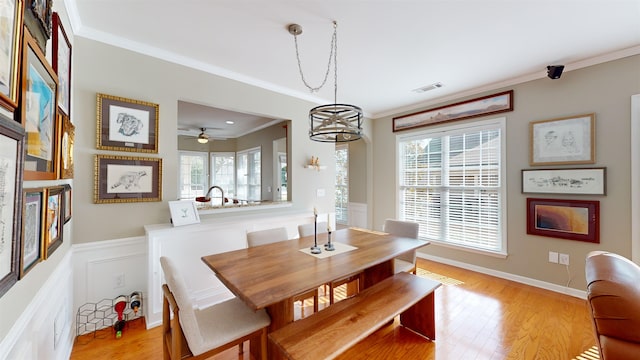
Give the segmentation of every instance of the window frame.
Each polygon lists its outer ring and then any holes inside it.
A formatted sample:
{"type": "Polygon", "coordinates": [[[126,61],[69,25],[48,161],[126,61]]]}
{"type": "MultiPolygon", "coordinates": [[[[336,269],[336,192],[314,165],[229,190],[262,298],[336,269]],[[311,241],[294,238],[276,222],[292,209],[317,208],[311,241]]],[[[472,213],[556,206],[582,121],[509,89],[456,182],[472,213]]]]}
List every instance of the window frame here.
{"type": "MultiPolygon", "coordinates": [[[[195,200],[196,196],[203,196],[207,191],[210,177],[209,170],[209,152],[196,151],[182,150],[178,150],[178,175],[177,188],[178,198],[182,200],[195,200]],[[204,167],[203,172],[204,182],[200,185],[203,185],[203,194],[188,198],[182,198],[182,158],[184,155],[193,156],[199,156],[203,158],[203,165],[204,167]]],[[[190,183],[190,186],[194,185],[190,183]]]]}
{"type": "Polygon", "coordinates": [[[335,184],[336,198],[335,205],[336,219],[336,223],[345,225],[349,224],[349,160],[349,152],[350,150],[348,144],[344,143],[336,144],[335,149],[336,153],[342,150],[346,150],[347,154],[346,167],[346,183],[344,186],[338,184],[337,177],[339,174],[337,166],[338,166],[338,162],[336,158],[336,175],[335,184]],[[339,188],[345,188],[347,196],[346,195],[347,200],[343,207],[344,209],[344,218],[339,217],[338,204],[338,192],[339,188]]]}
{"type": "MultiPolygon", "coordinates": [[[[403,187],[401,184],[401,146],[404,142],[428,138],[441,137],[453,135],[458,135],[477,131],[493,129],[500,131],[499,172],[500,179],[498,188],[499,200],[497,205],[498,211],[498,227],[500,249],[496,250],[485,249],[451,242],[446,240],[420,237],[435,245],[504,258],[508,255],[507,248],[507,234],[506,229],[507,219],[506,202],[507,204],[506,161],[506,117],[501,117],[484,120],[462,123],[451,124],[435,127],[429,127],[409,133],[396,135],[396,198],[395,202],[396,210],[396,218],[403,220],[401,212],[402,192],[403,187]]],[[[440,218],[441,225],[446,224],[447,218],[443,216],[440,218]]],[[[438,188],[452,187],[447,186],[443,183],[438,186],[438,188]]],[[[443,152],[443,157],[448,155],[443,152]]]]}

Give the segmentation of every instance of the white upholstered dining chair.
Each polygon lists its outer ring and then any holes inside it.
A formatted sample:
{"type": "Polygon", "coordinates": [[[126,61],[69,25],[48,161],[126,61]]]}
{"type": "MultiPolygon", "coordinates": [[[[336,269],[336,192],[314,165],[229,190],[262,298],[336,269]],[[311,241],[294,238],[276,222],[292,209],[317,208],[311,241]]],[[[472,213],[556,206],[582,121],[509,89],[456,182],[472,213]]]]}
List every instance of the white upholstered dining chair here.
{"type": "Polygon", "coordinates": [[[194,306],[185,281],[173,261],[166,257],[161,257],[160,261],[165,277],[166,282],[163,286],[164,299],[163,304],[163,354],[165,360],[175,360],[188,358],[197,359],[207,359],[213,355],[238,345],[241,354],[243,341],[259,341],[261,350],[261,360],[267,360],[267,328],[270,324],[271,320],[264,309],[254,311],[245,305],[241,299],[235,298],[213,305],[204,309],[199,309],[194,306]],[[171,318],[171,311],[173,311],[173,322],[171,318]]]}
{"type": "MultiPolygon", "coordinates": [[[[286,228],[282,227],[275,228],[255,231],[246,233],[248,247],[253,247],[288,240],[288,234],[286,228]]],[[[313,298],[313,306],[314,312],[318,312],[319,298],[319,293],[318,289],[313,289],[301,294],[294,296],[294,301],[301,301],[303,305],[302,307],[304,310],[304,299],[313,298]]]]}
{"type": "MultiPolygon", "coordinates": [[[[333,281],[329,283],[329,298],[330,304],[333,304],[335,300],[334,294],[336,288],[342,285],[356,282],[358,291],[360,288],[360,282],[361,274],[357,274],[351,276],[333,281]]],[[[298,232],[300,237],[309,236],[314,235],[314,223],[307,223],[298,225],[298,232]]],[[[322,234],[327,233],[327,222],[319,222],[317,225],[317,233],[322,234]]]]}
{"type": "MultiPolygon", "coordinates": [[[[393,219],[386,219],[383,227],[383,231],[393,235],[407,238],[418,239],[419,233],[419,224],[415,222],[397,220],[393,219]]],[[[394,273],[405,272],[410,272],[416,275],[416,251],[412,250],[399,256],[394,259],[394,273]]]]}

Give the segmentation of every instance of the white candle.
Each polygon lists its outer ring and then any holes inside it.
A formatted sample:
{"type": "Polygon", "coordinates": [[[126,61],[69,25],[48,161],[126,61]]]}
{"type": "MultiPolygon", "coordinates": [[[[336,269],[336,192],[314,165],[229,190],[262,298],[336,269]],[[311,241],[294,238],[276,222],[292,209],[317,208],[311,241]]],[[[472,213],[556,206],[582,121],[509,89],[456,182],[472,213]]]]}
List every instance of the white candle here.
{"type": "Polygon", "coordinates": [[[313,210],[314,212],[314,216],[317,216],[318,215],[316,207],[315,206],[313,210]]]}
{"type": "Polygon", "coordinates": [[[330,216],[331,215],[327,214],[327,231],[329,232],[333,231],[331,229],[330,220],[330,216]]]}

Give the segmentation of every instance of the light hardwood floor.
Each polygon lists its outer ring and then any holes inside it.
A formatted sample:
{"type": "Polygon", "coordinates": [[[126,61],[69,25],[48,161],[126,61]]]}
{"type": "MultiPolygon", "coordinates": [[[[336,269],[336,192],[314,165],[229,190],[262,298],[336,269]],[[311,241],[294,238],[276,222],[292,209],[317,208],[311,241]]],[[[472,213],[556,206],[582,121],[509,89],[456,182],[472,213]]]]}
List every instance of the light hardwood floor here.
{"type": "MultiPolygon", "coordinates": [[[[444,285],[436,291],[436,341],[431,342],[394,323],[379,330],[341,356],[340,360],[377,359],[396,359],[481,360],[518,359],[546,360],[597,359],[593,354],[583,358],[579,355],[595,346],[595,342],[586,302],[576,298],[442,264],[419,259],[418,267],[462,281],[461,285],[444,285]]],[[[97,337],[86,335],[77,339],[71,355],[72,360],[99,360],[162,359],[161,326],[146,331],[142,321],[137,320],[128,325],[121,339],[115,339],[110,328],[98,332],[97,337]]],[[[238,356],[237,347],[210,358],[214,360],[251,359],[247,350],[242,357],[238,356]]],[[[311,312],[310,302],[304,310],[305,316],[311,312]]],[[[320,308],[329,301],[323,298],[320,308]]],[[[298,307],[297,317],[303,316],[298,307]]]]}

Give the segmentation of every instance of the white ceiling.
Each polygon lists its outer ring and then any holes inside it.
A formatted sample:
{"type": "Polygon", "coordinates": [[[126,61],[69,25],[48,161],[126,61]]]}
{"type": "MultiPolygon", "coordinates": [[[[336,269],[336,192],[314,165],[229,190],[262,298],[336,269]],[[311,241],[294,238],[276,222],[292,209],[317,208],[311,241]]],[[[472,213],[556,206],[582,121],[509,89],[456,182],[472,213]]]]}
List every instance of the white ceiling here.
{"type": "Polygon", "coordinates": [[[359,105],[369,117],[379,117],[530,80],[546,77],[546,65],[564,64],[566,72],[597,63],[640,53],[640,0],[269,0],[65,0],[75,34],[165,59],[268,89],[323,104],[334,102],[332,75],[320,93],[311,94],[303,84],[297,67],[293,37],[286,29],[290,23],[299,23],[304,31],[298,38],[305,77],[314,86],[320,83],[326,71],[334,19],[338,22],[338,102],[359,105]],[[411,90],[441,81],[443,88],[421,93],[411,90]]]}

